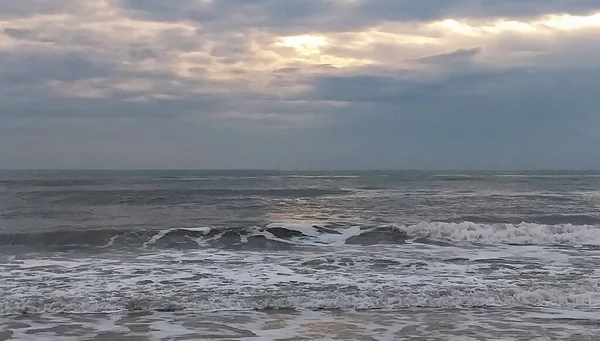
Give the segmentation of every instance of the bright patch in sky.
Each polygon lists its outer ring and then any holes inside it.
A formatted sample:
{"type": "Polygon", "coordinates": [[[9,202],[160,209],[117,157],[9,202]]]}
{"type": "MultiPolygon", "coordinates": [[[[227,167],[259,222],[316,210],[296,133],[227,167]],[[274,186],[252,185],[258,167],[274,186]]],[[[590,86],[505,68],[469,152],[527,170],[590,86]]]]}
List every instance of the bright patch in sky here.
{"type": "Polygon", "coordinates": [[[540,21],[539,24],[554,28],[566,30],[572,30],[588,28],[595,27],[600,27],[600,12],[587,16],[577,16],[565,14],[559,15],[551,15],[540,21]]]}
{"type": "Polygon", "coordinates": [[[303,35],[299,36],[292,36],[282,37],[280,44],[283,46],[294,48],[298,54],[303,55],[308,55],[317,54],[320,52],[320,48],[327,45],[327,38],[323,36],[309,35],[303,35]]]}

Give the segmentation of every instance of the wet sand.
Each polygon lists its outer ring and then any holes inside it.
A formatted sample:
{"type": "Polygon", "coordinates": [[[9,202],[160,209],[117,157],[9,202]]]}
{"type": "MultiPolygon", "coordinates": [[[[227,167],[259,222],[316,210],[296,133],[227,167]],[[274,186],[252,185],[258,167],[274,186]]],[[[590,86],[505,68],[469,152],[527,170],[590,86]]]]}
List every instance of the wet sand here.
{"type": "Polygon", "coordinates": [[[288,341],[325,340],[486,340],[571,340],[576,341],[597,340],[600,333],[600,320],[596,312],[575,312],[571,315],[564,312],[540,309],[510,311],[498,308],[472,310],[447,310],[417,309],[393,311],[284,311],[200,313],[178,312],[169,313],[149,312],[102,314],[73,314],[8,316],[0,319],[0,340],[29,340],[143,341],[166,340],[284,340],[288,341]]]}

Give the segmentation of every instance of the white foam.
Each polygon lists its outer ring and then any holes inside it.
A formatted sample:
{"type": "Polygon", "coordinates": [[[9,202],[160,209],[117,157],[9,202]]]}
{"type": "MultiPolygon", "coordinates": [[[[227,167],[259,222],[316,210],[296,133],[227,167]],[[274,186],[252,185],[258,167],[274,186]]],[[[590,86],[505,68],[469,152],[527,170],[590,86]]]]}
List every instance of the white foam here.
{"type": "Polygon", "coordinates": [[[208,227],[199,227],[191,228],[187,227],[189,228],[178,228],[178,230],[190,231],[195,232],[200,232],[205,235],[211,232],[212,228],[208,227]]]}
{"type": "Polygon", "coordinates": [[[166,230],[162,230],[160,231],[149,240],[147,242],[143,243],[144,248],[145,247],[149,244],[153,244],[160,239],[169,233],[173,231],[173,229],[170,229],[166,230]]]}
{"type": "MultiPolygon", "coordinates": [[[[195,311],[262,309],[266,307],[312,309],[323,308],[352,309],[424,307],[473,307],[486,306],[519,307],[524,306],[584,309],[600,307],[600,251],[586,248],[556,248],[548,245],[558,242],[592,241],[597,231],[593,227],[571,226],[558,227],[530,224],[493,226],[476,224],[421,223],[416,225],[396,227],[399,233],[414,238],[424,236],[430,239],[485,242],[493,245],[482,247],[456,243],[444,246],[428,243],[366,245],[344,244],[349,237],[368,232],[357,227],[336,228],[337,234],[308,224],[272,224],[267,228],[280,227],[302,232],[302,236],[283,239],[259,227],[246,229],[246,236],[261,235],[273,240],[295,244],[326,246],[296,248],[292,251],[272,249],[233,250],[225,248],[169,249],[152,248],[87,254],[47,253],[43,258],[36,254],[7,258],[0,265],[0,313],[39,312],[101,312],[122,310],[132,306],[150,309],[175,307],[195,311]],[[506,245],[516,241],[532,241],[540,245],[506,245]]],[[[154,242],[172,230],[165,230],[155,236],[154,242]]],[[[209,232],[209,228],[197,228],[201,232],[209,232]]]]}
{"type": "Polygon", "coordinates": [[[70,269],[76,268],[84,265],[76,260],[49,259],[45,259],[39,258],[37,259],[26,259],[18,262],[20,263],[19,267],[22,269],[57,267],[62,267],[70,269]]]}
{"type": "Polygon", "coordinates": [[[247,234],[241,234],[240,237],[242,243],[247,243],[249,237],[262,236],[269,240],[275,241],[287,244],[293,244],[293,242],[288,240],[276,237],[276,236],[269,232],[256,227],[252,228],[249,228],[245,229],[245,230],[247,234]]]}
{"type": "Polygon", "coordinates": [[[116,238],[117,240],[118,236],[112,236],[108,242],[108,243],[102,246],[98,247],[99,248],[106,248],[112,246],[116,238]]]}
{"type": "MultiPolygon", "coordinates": [[[[142,245],[146,248],[149,244],[153,244],[168,234],[175,231],[181,231],[179,230],[194,232],[200,232],[205,235],[209,233],[212,229],[209,227],[198,227],[194,228],[173,228],[169,229],[161,230],[142,245]]],[[[115,239],[111,239],[111,242],[108,244],[111,245],[114,240],[115,239]]],[[[197,239],[192,239],[195,240],[197,239]]]]}
{"type": "MultiPolygon", "coordinates": [[[[331,233],[318,229],[312,224],[282,223],[274,223],[267,226],[267,228],[281,228],[302,233],[303,236],[290,238],[293,243],[304,245],[325,245],[338,246],[342,245],[351,237],[373,233],[382,228],[391,228],[404,235],[409,243],[418,238],[426,238],[432,240],[452,242],[467,242],[498,245],[502,244],[537,245],[600,246],[600,228],[589,225],[573,225],[569,224],[557,225],[547,225],[531,223],[511,224],[481,224],[469,222],[458,223],[436,222],[424,222],[413,225],[403,225],[383,226],[365,229],[361,229],[357,226],[342,228],[335,228],[336,233],[331,233]]],[[[268,239],[289,243],[289,241],[276,237],[270,232],[255,227],[246,230],[250,236],[262,235],[268,239]]]]}
{"type": "MultiPolygon", "coordinates": [[[[548,307],[558,309],[600,309],[600,292],[589,290],[585,291],[578,288],[560,290],[555,288],[539,289],[522,289],[514,287],[494,290],[473,287],[461,290],[457,288],[443,288],[433,285],[425,285],[419,288],[396,289],[363,291],[352,294],[337,292],[322,292],[291,293],[284,295],[278,295],[238,293],[234,294],[219,293],[195,295],[188,291],[180,293],[163,293],[163,296],[153,293],[138,295],[136,299],[138,309],[145,310],[163,309],[172,307],[190,311],[238,311],[272,309],[297,309],[304,310],[327,309],[380,309],[427,308],[520,307],[548,307]]],[[[52,295],[25,298],[11,297],[0,305],[0,315],[16,314],[26,311],[30,313],[91,313],[127,311],[127,300],[119,297],[116,291],[113,297],[90,296],[86,297],[81,294],[71,297],[56,292],[52,295]]],[[[251,281],[246,282],[240,281],[240,285],[247,284],[251,281]]]]}
{"type": "Polygon", "coordinates": [[[340,246],[344,244],[346,240],[352,237],[360,235],[363,231],[358,226],[354,226],[343,228],[335,228],[336,233],[330,233],[325,231],[321,231],[312,224],[277,223],[274,223],[267,226],[267,228],[281,228],[302,233],[304,236],[290,238],[295,244],[310,245],[321,245],[340,246]]]}
{"type": "Polygon", "coordinates": [[[0,266],[3,279],[0,288],[6,295],[0,298],[0,313],[39,312],[101,312],[123,310],[129,305],[139,306],[143,309],[174,307],[196,311],[240,310],[269,308],[330,309],[357,309],[422,307],[535,306],[565,308],[600,308],[600,278],[596,270],[598,262],[591,251],[583,251],[577,256],[564,256],[561,250],[545,249],[540,246],[477,248],[410,244],[401,246],[383,245],[375,247],[349,245],[333,248],[308,248],[293,251],[231,251],[207,248],[196,250],[161,250],[149,249],[143,254],[102,253],[69,259],[63,256],[45,259],[16,259],[0,266]],[[454,258],[467,260],[455,262],[454,258]]]}
{"type": "Polygon", "coordinates": [[[494,225],[470,223],[472,222],[456,223],[432,222],[406,226],[402,225],[394,227],[411,238],[426,238],[443,241],[463,241],[490,244],[513,244],[536,245],[567,245],[574,246],[591,245],[600,246],[600,228],[589,225],[573,225],[569,224],[557,225],[546,225],[530,223],[512,224],[500,224],[494,225]]]}

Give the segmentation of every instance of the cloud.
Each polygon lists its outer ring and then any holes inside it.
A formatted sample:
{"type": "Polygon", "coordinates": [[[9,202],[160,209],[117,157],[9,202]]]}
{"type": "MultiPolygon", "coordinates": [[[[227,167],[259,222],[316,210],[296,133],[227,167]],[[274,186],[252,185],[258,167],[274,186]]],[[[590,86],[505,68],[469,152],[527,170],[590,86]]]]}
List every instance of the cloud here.
{"type": "Polygon", "coordinates": [[[223,0],[219,1],[203,0],[186,0],[175,2],[167,2],[156,0],[124,0],[123,5],[133,15],[143,18],[178,21],[183,19],[196,21],[209,29],[239,30],[241,28],[268,28],[288,33],[296,31],[343,31],[371,27],[385,21],[394,21],[415,22],[441,20],[449,18],[527,18],[549,14],[562,14],[585,15],[598,11],[598,3],[593,0],[553,0],[549,1],[537,0],[524,2],[519,0],[480,0],[476,1],[454,0],[428,0],[419,2],[402,0],[292,0],[284,2],[273,0],[255,0],[251,1],[223,0]]]}
{"type": "Polygon", "coordinates": [[[171,1],[139,0],[26,0],[0,3],[0,167],[150,167],[423,168],[600,167],[598,151],[589,146],[597,145],[599,120],[596,116],[600,52],[600,5],[595,1],[497,1],[433,0],[424,1],[358,0],[193,0],[171,1]]]}
{"type": "Polygon", "coordinates": [[[17,1],[9,1],[3,2],[0,6],[0,18],[8,18],[12,19],[20,17],[26,17],[34,15],[55,14],[59,14],[71,10],[78,9],[80,1],[74,0],[46,1],[44,0],[21,0],[17,1]]]}

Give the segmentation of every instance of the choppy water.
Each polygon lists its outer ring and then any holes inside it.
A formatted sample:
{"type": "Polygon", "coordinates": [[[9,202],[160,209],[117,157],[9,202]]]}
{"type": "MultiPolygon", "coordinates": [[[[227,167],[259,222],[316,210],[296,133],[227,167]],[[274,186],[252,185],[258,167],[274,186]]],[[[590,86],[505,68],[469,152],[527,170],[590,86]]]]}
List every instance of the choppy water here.
{"type": "Polygon", "coordinates": [[[235,171],[29,172],[0,171],[0,339],[37,340],[182,340],[186,339],[395,340],[421,338],[429,340],[600,340],[600,180],[600,173],[444,173],[422,172],[277,172],[235,171]]]}

